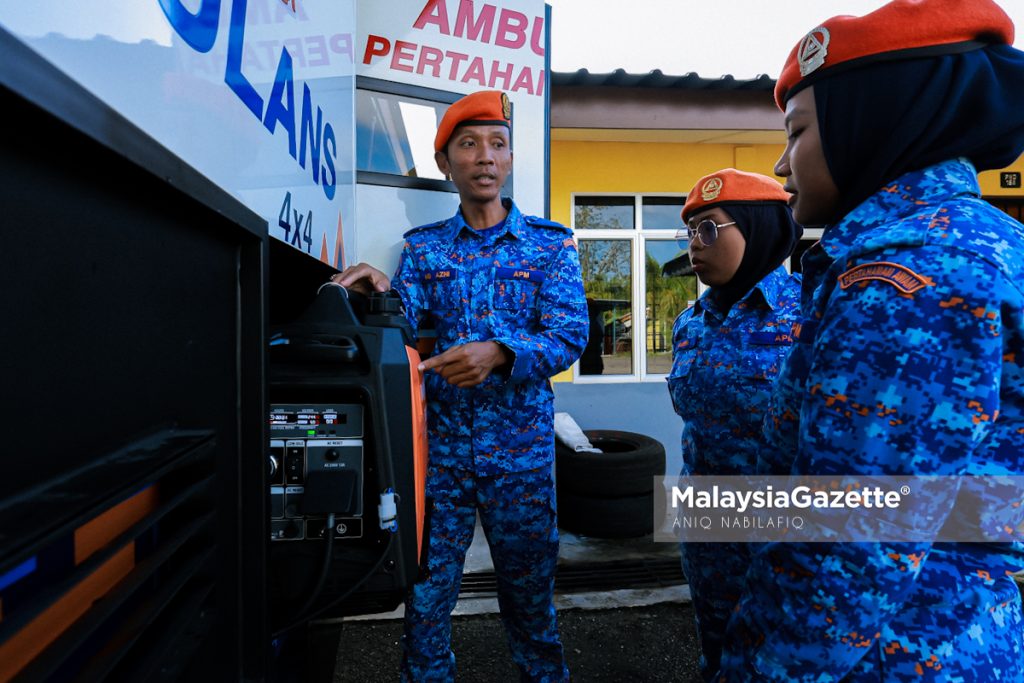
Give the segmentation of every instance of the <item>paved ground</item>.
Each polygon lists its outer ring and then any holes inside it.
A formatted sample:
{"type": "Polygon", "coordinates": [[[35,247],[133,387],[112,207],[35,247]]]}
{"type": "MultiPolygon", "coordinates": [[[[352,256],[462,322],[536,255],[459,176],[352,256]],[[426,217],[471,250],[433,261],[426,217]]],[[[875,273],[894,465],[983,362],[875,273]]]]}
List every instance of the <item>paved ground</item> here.
{"type": "MultiPolygon", "coordinates": [[[[696,682],[697,645],[691,605],[674,602],[644,606],[599,610],[572,609],[559,612],[559,624],[573,681],[580,683],[599,682],[696,682]]],[[[391,683],[397,681],[400,658],[399,642],[402,626],[399,620],[381,621],[345,621],[334,683],[391,683]]],[[[453,648],[458,659],[459,683],[512,683],[518,680],[517,671],[508,653],[501,624],[496,614],[455,617],[453,624],[453,648]]]]}

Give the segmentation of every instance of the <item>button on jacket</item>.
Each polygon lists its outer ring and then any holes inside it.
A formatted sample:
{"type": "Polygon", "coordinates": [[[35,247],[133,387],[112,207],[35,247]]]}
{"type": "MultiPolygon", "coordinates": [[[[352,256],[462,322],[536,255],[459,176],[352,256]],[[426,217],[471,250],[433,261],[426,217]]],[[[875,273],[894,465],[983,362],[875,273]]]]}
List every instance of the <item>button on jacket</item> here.
{"type": "Polygon", "coordinates": [[[510,200],[505,200],[509,212],[502,228],[482,234],[467,225],[459,212],[448,220],[409,230],[393,285],[405,305],[406,315],[415,329],[426,318],[433,322],[437,335],[436,354],[463,343],[493,340],[508,348],[515,356],[511,369],[496,370],[479,386],[464,390],[450,385],[436,372],[426,373],[431,464],[468,470],[480,476],[550,467],[554,456],[552,394],[549,377],[569,367],[579,356],[587,340],[588,318],[577,250],[567,227],[521,213],[510,200]]]}

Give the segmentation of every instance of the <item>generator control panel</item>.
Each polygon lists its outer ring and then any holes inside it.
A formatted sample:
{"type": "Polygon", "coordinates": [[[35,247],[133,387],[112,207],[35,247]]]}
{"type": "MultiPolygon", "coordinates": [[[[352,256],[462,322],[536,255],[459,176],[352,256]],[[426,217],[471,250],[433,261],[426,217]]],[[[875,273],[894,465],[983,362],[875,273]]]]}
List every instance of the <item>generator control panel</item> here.
{"type": "Polygon", "coordinates": [[[270,483],[271,541],[324,540],[327,512],[335,513],[334,540],[361,538],[363,534],[363,500],[364,432],[363,407],[357,404],[271,404],[269,423],[268,479],[270,483]]]}

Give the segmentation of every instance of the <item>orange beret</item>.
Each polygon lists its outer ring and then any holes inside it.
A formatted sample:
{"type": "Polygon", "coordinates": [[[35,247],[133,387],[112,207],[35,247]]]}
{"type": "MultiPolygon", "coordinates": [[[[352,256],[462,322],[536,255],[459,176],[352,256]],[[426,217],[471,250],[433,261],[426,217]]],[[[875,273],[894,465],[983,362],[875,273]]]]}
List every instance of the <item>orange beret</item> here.
{"type": "Polygon", "coordinates": [[[453,103],[446,111],[439,125],[434,144],[435,151],[443,151],[455,129],[462,125],[503,125],[511,129],[511,104],[507,95],[500,91],[481,91],[466,96],[453,103]]]}
{"type": "Polygon", "coordinates": [[[775,87],[775,100],[781,110],[789,97],[823,77],[867,63],[960,53],[995,43],[1013,44],[1014,26],[1007,14],[992,0],[895,0],[862,17],[848,16],[833,17],[809,32],[790,53],[775,87]]]}
{"type": "Polygon", "coordinates": [[[690,215],[722,203],[747,203],[773,201],[787,203],[791,195],[784,190],[778,181],[764,175],[727,168],[701,178],[689,193],[681,214],[684,224],[690,215]]]}

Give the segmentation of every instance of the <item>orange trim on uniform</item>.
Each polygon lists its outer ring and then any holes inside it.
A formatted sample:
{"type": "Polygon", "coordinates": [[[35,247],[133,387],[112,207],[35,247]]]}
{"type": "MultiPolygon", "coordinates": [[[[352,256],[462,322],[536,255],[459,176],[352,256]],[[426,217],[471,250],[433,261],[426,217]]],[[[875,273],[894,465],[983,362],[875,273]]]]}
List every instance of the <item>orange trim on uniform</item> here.
{"type": "Polygon", "coordinates": [[[91,608],[94,603],[105,595],[134,568],[135,547],[132,541],[67,592],[57,601],[0,646],[0,681],[9,681],[59,637],[91,608]]]}
{"type": "Polygon", "coordinates": [[[159,484],[153,484],[130,498],[104,512],[75,530],[74,539],[75,565],[80,564],[93,554],[108,544],[119,535],[148,515],[155,511],[159,503],[159,484]]]}
{"type": "Polygon", "coordinates": [[[839,16],[829,19],[807,33],[789,54],[775,88],[775,100],[780,109],[784,110],[786,101],[795,91],[805,87],[839,65],[850,65],[859,60],[879,61],[910,58],[927,54],[945,54],[970,49],[974,40],[980,43],[1013,44],[1014,26],[1008,15],[993,0],[895,0],[864,16],[839,16]]]}
{"type": "Polygon", "coordinates": [[[682,220],[686,222],[689,216],[724,202],[746,202],[775,201],[787,203],[791,195],[784,191],[779,181],[760,174],[740,171],[730,167],[702,177],[689,192],[681,214],[682,220]]]}
{"type": "Polygon", "coordinates": [[[481,125],[503,125],[511,129],[511,104],[507,95],[500,91],[481,91],[466,96],[453,103],[446,111],[440,123],[435,137],[434,148],[436,152],[444,150],[455,129],[462,124],[469,125],[475,123],[481,125]]]}
{"type": "Polygon", "coordinates": [[[422,547],[425,528],[425,487],[428,459],[428,446],[425,390],[422,375],[418,368],[421,361],[419,352],[407,346],[406,351],[409,362],[411,395],[411,409],[414,467],[414,475],[416,515],[417,560],[422,557],[422,547]]]}

